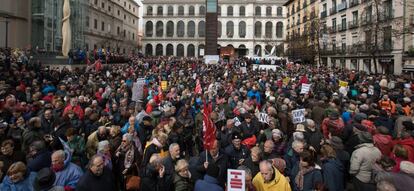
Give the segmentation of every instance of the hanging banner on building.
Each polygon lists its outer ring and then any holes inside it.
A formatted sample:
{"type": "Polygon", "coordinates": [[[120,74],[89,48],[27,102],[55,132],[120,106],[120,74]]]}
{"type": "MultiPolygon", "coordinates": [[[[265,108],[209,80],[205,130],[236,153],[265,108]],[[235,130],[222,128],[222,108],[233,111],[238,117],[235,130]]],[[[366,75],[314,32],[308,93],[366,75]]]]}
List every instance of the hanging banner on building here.
{"type": "Polygon", "coordinates": [[[305,109],[296,109],[298,110],[293,110],[292,113],[292,120],[293,124],[301,123],[305,122],[306,118],[305,120],[305,109]]]}
{"type": "Polygon", "coordinates": [[[339,86],[342,87],[347,87],[348,86],[348,82],[344,81],[339,80],[341,81],[339,81],[339,86]]]}
{"type": "Polygon", "coordinates": [[[308,84],[302,83],[301,91],[300,94],[307,94],[310,90],[311,84],[308,84]]]}
{"type": "Polygon", "coordinates": [[[238,170],[228,169],[227,172],[227,179],[228,191],[245,191],[246,184],[245,183],[245,171],[243,170],[238,170]]]}

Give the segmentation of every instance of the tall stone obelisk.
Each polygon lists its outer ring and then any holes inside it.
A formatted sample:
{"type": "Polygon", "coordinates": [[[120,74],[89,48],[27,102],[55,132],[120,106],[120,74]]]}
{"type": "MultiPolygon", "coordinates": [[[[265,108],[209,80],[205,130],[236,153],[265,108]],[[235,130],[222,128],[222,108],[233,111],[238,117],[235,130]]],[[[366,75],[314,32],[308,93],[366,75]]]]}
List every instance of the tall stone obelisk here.
{"type": "Polygon", "coordinates": [[[63,39],[62,48],[62,54],[67,57],[70,50],[71,44],[71,36],[70,17],[71,12],[70,7],[70,0],[64,0],[63,9],[62,29],[62,35],[63,39]]]}

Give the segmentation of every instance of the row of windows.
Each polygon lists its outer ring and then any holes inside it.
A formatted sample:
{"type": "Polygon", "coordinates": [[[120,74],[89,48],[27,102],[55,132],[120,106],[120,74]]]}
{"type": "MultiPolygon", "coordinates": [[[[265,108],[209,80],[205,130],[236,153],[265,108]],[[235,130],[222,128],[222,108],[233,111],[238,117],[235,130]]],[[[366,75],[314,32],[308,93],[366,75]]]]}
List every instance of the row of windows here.
{"type": "MultiPolygon", "coordinates": [[[[155,55],[154,52],[154,48],[152,44],[147,44],[145,47],[145,54],[149,56],[154,56],[152,55],[161,56],[165,55],[169,56],[173,56],[174,54],[174,45],[170,44],[167,44],[166,47],[165,54],[164,51],[164,45],[160,44],[155,45],[155,55]]],[[[183,54],[185,54],[184,50],[185,48],[183,44],[178,44],[175,48],[176,52],[175,56],[181,57],[186,56],[183,54]]],[[[187,57],[195,57],[195,47],[192,43],[187,46],[187,57]]],[[[262,51],[262,46],[257,44],[254,48],[255,55],[256,54],[260,56],[263,54],[262,51]]],[[[267,52],[271,52],[273,46],[267,44],[264,48],[267,52]]],[[[284,51],[283,46],[277,46],[276,51],[276,52],[281,53],[285,52],[284,51]]],[[[198,46],[198,53],[200,54],[200,50],[205,48],[206,47],[202,44],[198,46]]],[[[240,45],[239,48],[246,48],[246,46],[244,45],[240,45]]],[[[227,46],[231,46],[233,45],[229,45],[227,46]]]]}
{"type": "MultiPolygon", "coordinates": [[[[182,21],[178,21],[176,26],[174,26],[174,22],[168,21],[166,25],[166,37],[173,37],[176,30],[176,36],[179,37],[184,37],[185,33],[185,23],[182,21]]],[[[155,23],[155,37],[164,37],[164,24],[161,20],[155,23]]],[[[265,38],[273,38],[273,23],[269,21],[265,23],[265,38]]],[[[147,21],[145,25],[145,33],[147,37],[152,37],[154,32],[154,25],[152,21],[147,21]]],[[[234,37],[234,22],[229,20],[226,24],[226,36],[230,38],[234,37]]],[[[190,20],[187,24],[187,37],[195,37],[195,22],[190,20]]],[[[240,38],[245,38],[246,34],[246,22],[242,21],[238,23],[238,30],[240,38]]],[[[254,33],[255,37],[262,38],[262,22],[256,21],[254,28],[254,33]]],[[[276,38],[283,38],[283,22],[277,22],[276,27],[276,38]]],[[[205,37],[205,22],[201,20],[198,24],[198,37],[205,37]]],[[[217,33],[220,38],[222,34],[222,26],[221,22],[218,22],[217,33]]]]}
{"type": "MultiPolygon", "coordinates": [[[[234,16],[234,10],[233,6],[229,6],[228,8],[227,6],[227,16],[234,16]]],[[[244,6],[240,6],[242,7],[239,7],[239,16],[246,16],[246,9],[244,6]]],[[[157,15],[160,16],[164,15],[164,13],[163,6],[158,6],[156,12],[157,15]]],[[[168,6],[167,11],[167,15],[169,16],[173,16],[174,14],[174,7],[172,6],[168,6]]],[[[193,6],[189,6],[188,9],[188,15],[192,16],[195,15],[195,7],[193,6]]],[[[177,15],[182,16],[184,16],[184,6],[179,6],[177,15]]],[[[255,15],[260,16],[262,15],[261,7],[257,6],[255,9],[255,15]]],[[[272,16],[272,7],[268,6],[267,8],[266,6],[266,16],[272,16]]],[[[153,7],[148,5],[147,10],[147,15],[151,16],[152,14],[153,16],[153,7]]],[[[205,11],[206,11],[204,6],[200,6],[199,9],[199,15],[205,15],[205,11]]],[[[283,12],[283,11],[282,7],[278,7],[277,10],[277,16],[282,16],[283,12]]],[[[221,8],[222,7],[218,6],[218,15],[221,15],[221,8]]]]}
{"type": "MultiPolygon", "coordinates": [[[[102,1],[101,4],[102,9],[105,9],[105,2],[102,1]]],[[[98,0],[94,0],[94,4],[97,5],[98,5],[98,0]]],[[[126,8],[127,6],[126,1],[124,1],[124,7],[126,8]]],[[[111,6],[108,5],[108,11],[111,11],[111,6]]],[[[135,14],[135,7],[132,6],[132,10],[135,14]]],[[[131,10],[131,4],[129,3],[128,9],[131,10]]],[[[117,1],[120,2],[120,0],[117,1]]]]}

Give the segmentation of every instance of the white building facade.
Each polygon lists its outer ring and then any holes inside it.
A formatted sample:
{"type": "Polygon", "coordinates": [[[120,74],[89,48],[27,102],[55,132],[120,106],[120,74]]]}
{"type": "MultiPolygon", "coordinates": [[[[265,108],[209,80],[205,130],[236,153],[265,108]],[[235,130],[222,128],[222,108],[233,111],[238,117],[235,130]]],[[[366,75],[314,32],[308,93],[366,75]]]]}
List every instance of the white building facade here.
{"type": "Polygon", "coordinates": [[[321,35],[320,43],[321,49],[321,65],[333,66],[362,71],[392,74],[400,74],[403,68],[402,59],[404,52],[404,43],[403,34],[409,23],[404,21],[405,10],[403,0],[382,0],[378,1],[362,0],[319,0],[321,35]]]}
{"type": "MultiPolygon", "coordinates": [[[[142,0],[144,6],[143,11],[143,53],[146,55],[167,55],[193,57],[202,56],[204,52],[206,27],[205,24],[205,17],[206,11],[205,4],[205,0],[184,0],[180,1],[168,0],[142,0]]],[[[233,47],[239,56],[252,56],[257,55],[262,56],[269,53],[274,46],[280,47],[277,52],[283,52],[283,42],[285,37],[284,22],[286,14],[283,5],[284,1],[261,0],[218,0],[218,47],[233,47]]]]}
{"type": "Polygon", "coordinates": [[[134,53],[138,52],[139,38],[138,34],[139,28],[139,6],[137,2],[133,0],[88,0],[87,5],[87,11],[85,21],[85,29],[84,33],[85,37],[85,45],[87,49],[92,50],[96,48],[102,48],[121,53],[134,53]]]}

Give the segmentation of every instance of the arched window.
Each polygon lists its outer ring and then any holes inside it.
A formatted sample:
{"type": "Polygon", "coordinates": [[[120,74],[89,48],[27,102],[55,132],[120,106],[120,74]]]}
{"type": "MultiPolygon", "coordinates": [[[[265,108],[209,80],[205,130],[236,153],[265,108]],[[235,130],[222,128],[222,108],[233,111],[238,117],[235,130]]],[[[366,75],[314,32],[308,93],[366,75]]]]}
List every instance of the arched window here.
{"type": "Polygon", "coordinates": [[[193,44],[189,44],[191,45],[188,45],[187,50],[187,57],[195,57],[195,46],[193,44]]]}
{"type": "Polygon", "coordinates": [[[221,13],[221,6],[218,6],[217,11],[217,15],[219,15],[220,17],[221,13]]]}
{"type": "Polygon", "coordinates": [[[283,11],[282,7],[277,7],[277,16],[282,16],[283,12],[283,11]]]}
{"type": "Polygon", "coordinates": [[[262,47],[260,45],[256,45],[254,50],[255,50],[254,54],[258,56],[262,56],[262,47]]]}
{"type": "Polygon", "coordinates": [[[201,44],[198,46],[198,56],[203,56],[204,55],[205,45],[201,44]]]}
{"type": "Polygon", "coordinates": [[[206,6],[200,6],[199,9],[199,15],[205,15],[206,12],[205,7],[206,6]]]}
{"type": "Polygon", "coordinates": [[[177,37],[184,37],[185,29],[184,23],[183,21],[179,21],[177,24],[177,37]]]}
{"type": "Polygon", "coordinates": [[[151,21],[147,21],[149,22],[146,22],[145,29],[147,38],[148,37],[152,37],[153,35],[153,23],[151,21]]]}
{"type": "Polygon", "coordinates": [[[272,46],[268,44],[268,45],[265,46],[265,47],[266,52],[265,50],[266,54],[270,54],[273,47],[272,46]]]}
{"type": "Polygon", "coordinates": [[[276,25],[276,37],[278,38],[282,38],[283,36],[283,23],[282,22],[278,22],[276,25]]]}
{"type": "Polygon", "coordinates": [[[189,15],[191,16],[195,15],[195,10],[194,6],[190,6],[189,9],[189,15]]]}
{"type": "Polygon", "coordinates": [[[162,14],[163,16],[163,7],[162,6],[158,6],[157,9],[157,15],[161,16],[162,14]]]}
{"type": "Polygon", "coordinates": [[[255,9],[255,16],[261,16],[261,7],[259,6],[258,5],[255,9]]]}
{"type": "Polygon", "coordinates": [[[174,10],[173,6],[168,6],[168,10],[166,11],[168,11],[168,15],[171,16],[175,15],[174,14],[174,10]]]}
{"type": "Polygon", "coordinates": [[[222,24],[219,20],[217,24],[217,37],[221,37],[222,31],[222,24]]]}
{"type": "Polygon", "coordinates": [[[151,16],[152,14],[153,16],[153,10],[152,6],[148,6],[147,9],[147,15],[151,16]]]}
{"type": "Polygon", "coordinates": [[[266,6],[266,16],[271,16],[272,14],[272,7],[268,6],[267,8],[266,6]]]}
{"type": "Polygon", "coordinates": [[[234,23],[232,21],[228,21],[226,25],[226,31],[227,37],[232,38],[234,34],[234,23]]]}
{"type": "Polygon", "coordinates": [[[156,47],[156,56],[162,56],[163,54],[163,48],[162,44],[157,44],[156,47]]]}
{"type": "Polygon", "coordinates": [[[147,44],[145,48],[145,54],[149,56],[152,56],[153,54],[153,46],[151,44],[147,44]]]}
{"type": "Polygon", "coordinates": [[[238,49],[239,53],[239,56],[245,56],[247,54],[247,50],[245,45],[243,44],[242,44],[238,47],[239,51],[238,49]]]}
{"type": "Polygon", "coordinates": [[[174,35],[174,23],[172,21],[168,21],[167,24],[167,37],[173,37],[174,35]]]}
{"type": "Polygon", "coordinates": [[[240,6],[239,11],[239,15],[242,16],[246,16],[245,9],[245,7],[244,6],[240,6]]]}
{"type": "Polygon", "coordinates": [[[246,34],[246,22],[242,21],[239,23],[239,37],[241,38],[245,38],[246,34]]]}
{"type": "Polygon", "coordinates": [[[261,38],[262,34],[262,25],[260,21],[257,21],[255,24],[255,29],[254,27],[255,32],[254,30],[255,37],[260,38],[261,38]]]}
{"type": "Polygon", "coordinates": [[[227,7],[227,16],[233,16],[233,8],[234,7],[231,6],[227,7]]]}
{"type": "Polygon", "coordinates": [[[172,56],[174,53],[174,48],[172,44],[168,44],[166,48],[166,55],[168,56],[172,56]]]}
{"type": "Polygon", "coordinates": [[[272,22],[268,21],[267,23],[266,21],[265,28],[265,34],[266,38],[271,38],[272,36],[272,29],[273,27],[272,22]]]}
{"type": "Polygon", "coordinates": [[[163,27],[163,23],[162,21],[158,21],[156,24],[156,35],[157,37],[161,37],[163,36],[164,28],[163,30],[164,25],[163,27]]]}
{"type": "Polygon", "coordinates": [[[179,6],[178,9],[178,14],[179,16],[183,16],[184,14],[184,7],[183,6],[179,6]]]}
{"type": "Polygon", "coordinates": [[[177,49],[177,56],[179,57],[183,57],[184,55],[184,46],[182,44],[178,44],[177,49]]]}
{"type": "Polygon", "coordinates": [[[205,37],[205,21],[200,21],[198,25],[198,33],[199,37],[205,37]]]}
{"type": "Polygon", "coordinates": [[[193,21],[189,21],[187,27],[187,33],[188,37],[194,37],[195,35],[195,22],[193,21]]]}

